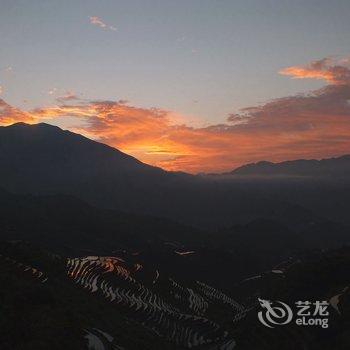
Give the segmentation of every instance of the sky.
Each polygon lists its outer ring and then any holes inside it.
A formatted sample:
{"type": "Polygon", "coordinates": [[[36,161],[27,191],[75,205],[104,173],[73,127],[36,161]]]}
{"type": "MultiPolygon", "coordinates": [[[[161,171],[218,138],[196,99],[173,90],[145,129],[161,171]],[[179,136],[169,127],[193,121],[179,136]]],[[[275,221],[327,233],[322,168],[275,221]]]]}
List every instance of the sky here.
{"type": "Polygon", "coordinates": [[[301,158],[320,158],[341,155],[350,151],[350,77],[350,2],[346,0],[325,1],[321,0],[176,0],[127,0],[68,0],[1,0],[0,25],[0,125],[8,125],[17,121],[51,123],[101,141],[132,155],[145,162],[167,169],[194,173],[227,171],[246,163],[262,160],[279,161],[301,158]]]}

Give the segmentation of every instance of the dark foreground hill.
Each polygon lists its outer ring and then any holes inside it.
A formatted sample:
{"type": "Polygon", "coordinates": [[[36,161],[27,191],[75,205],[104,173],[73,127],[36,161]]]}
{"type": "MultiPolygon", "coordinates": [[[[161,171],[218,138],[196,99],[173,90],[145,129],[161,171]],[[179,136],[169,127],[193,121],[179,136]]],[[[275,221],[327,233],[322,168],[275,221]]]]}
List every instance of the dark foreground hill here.
{"type": "Polygon", "coordinates": [[[117,249],[122,250],[126,248],[135,250],[169,242],[183,242],[178,244],[188,244],[194,241],[199,242],[202,234],[199,230],[165,219],[126,213],[114,210],[97,208],[75,197],[66,195],[48,195],[44,196],[34,195],[12,194],[0,188],[0,240],[26,240],[56,252],[66,254],[84,254],[88,252],[96,254],[109,253],[117,249]]]}
{"type": "Polygon", "coordinates": [[[165,266],[175,276],[181,275],[191,279],[194,275],[203,280],[215,281],[217,286],[229,290],[237,280],[247,274],[251,274],[263,269],[268,269],[280,261],[303,251],[313,249],[327,249],[341,246],[350,242],[349,227],[325,220],[311,223],[298,229],[292,230],[280,222],[268,219],[255,220],[250,223],[216,231],[204,231],[180,224],[167,219],[125,213],[113,210],[97,208],[71,196],[57,195],[44,196],[11,194],[5,191],[0,191],[0,240],[24,240],[56,253],[73,256],[96,255],[112,255],[118,252],[128,251],[137,254],[139,259],[151,262],[160,267],[165,266]],[[226,277],[231,273],[231,279],[226,277]]]}

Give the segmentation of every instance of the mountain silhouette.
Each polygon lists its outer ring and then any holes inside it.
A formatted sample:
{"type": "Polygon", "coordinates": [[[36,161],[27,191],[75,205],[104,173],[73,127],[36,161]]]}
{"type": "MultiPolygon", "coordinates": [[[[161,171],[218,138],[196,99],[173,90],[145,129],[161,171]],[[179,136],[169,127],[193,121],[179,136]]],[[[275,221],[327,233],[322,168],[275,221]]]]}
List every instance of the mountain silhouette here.
{"type": "Polygon", "coordinates": [[[165,186],[179,178],[184,178],[183,174],[170,173],[158,168],[145,164],[130,156],[116,149],[74,133],[44,123],[33,125],[18,123],[7,127],[0,127],[0,157],[1,171],[0,178],[2,187],[14,193],[49,194],[60,194],[73,195],[103,207],[117,208],[125,211],[154,213],[154,207],[161,207],[162,198],[165,186]]]}
{"type": "MultiPolygon", "coordinates": [[[[162,182],[165,176],[172,176],[161,169],[144,164],[136,159],[116,149],[54,126],[42,123],[35,125],[30,125],[22,123],[18,123],[7,127],[0,127],[0,146],[1,178],[2,186],[14,191],[34,193],[39,191],[58,192],[84,192],[88,197],[90,192],[98,193],[105,187],[111,193],[119,194],[119,198],[125,199],[124,192],[137,183],[142,183],[142,188],[162,182]]],[[[128,203],[123,203],[126,207],[128,203]]]]}
{"type": "Polygon", "coordinates": [[[168,172],[159,168],[147,165],[116,149],[71,132],[46,124],[27,125],[21,122],[7,127],[0,127],[0,162],[1,166],[0,179],[1,187],[13,193],[48,195],[69,195],[77,197],[95,206],[133,213],[165,217],[187,224],[208,228],[244,223],[260,217],[274,219],[278,218],[293,225],[304,224],[312,220],[313,215],[310,210],[285,200],[280,201],[241,183],[229,184],[183,173],[168,172]]]}
{"type": "Polygon", "coordinates": [[[303,159],[291,161],[286,161],[278,163],[274,163],[265,161],[261,161],[256,163],[251,163],[240,167],[232,171],[231,174],[235,175],[256,176],[294,176],[317,177],[332,177],[334,176],[342,178],[347,178],[350,174],[350,155],[344,155],[344,156],[319,160],[312,159],[308,160],[303,159]]]}

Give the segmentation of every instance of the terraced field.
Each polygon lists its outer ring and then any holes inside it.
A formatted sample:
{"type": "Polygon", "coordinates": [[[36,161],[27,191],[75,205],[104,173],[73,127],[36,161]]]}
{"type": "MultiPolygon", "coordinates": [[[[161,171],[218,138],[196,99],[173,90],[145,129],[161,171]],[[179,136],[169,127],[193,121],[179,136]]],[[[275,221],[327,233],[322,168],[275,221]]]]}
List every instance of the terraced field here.
{"type": "Polygon", "coordinates": [[[206,345],[223,350],[234,348],[235,342],[215,318],[214,313],[219,309],[229,317],[238,320],[245,315],[244,307],[223,293],[203,283],[197,281],[185,286],[167,276],[163,276],[155,269],[153,278],[147,278],[143,273],[143,265],[126,262],[123,258],[111,257],[101,257],[92,256],[83,258],[73,258],[67,260],[67,274],[77,284],[91,293],[100,294],[118,310],[122,310],[129,317],[155,332],[160,336],[177,345],[185,348],[189,348],[206,345]]]}
{"type": "Polygon", "coordinates": [[[47,349],[144,350],[175,350],[179,349],[222,350],[273,350],[277,349],[296,350],[332,349],[330,340],[340,344],[347,344],[346,336],[350,323],[349,279],[347,272],[350,268],[350,250],[338,251],[291,259],[257,275],[243,279],[229,295],[205,282],[175,277],[155,264],[146,262],[136,254],[124,253],[117,256],[90,256],[66,258],[43,251],[36,250],[23,243],[0,243],[0,297],[3,302],[1,306],[0,329],[4,332],[0,338],[0,348],[5,350],[28,349],[47,349]],[[266,328],[257,321],[258,300],[260,296],[290,303],[302,297],[330,301],[330,328],[321,334],[317,328],[298,327],[294,324],[273,329],[266,328]],[[13,336],[9,331],[22,336],[13,336]]]}

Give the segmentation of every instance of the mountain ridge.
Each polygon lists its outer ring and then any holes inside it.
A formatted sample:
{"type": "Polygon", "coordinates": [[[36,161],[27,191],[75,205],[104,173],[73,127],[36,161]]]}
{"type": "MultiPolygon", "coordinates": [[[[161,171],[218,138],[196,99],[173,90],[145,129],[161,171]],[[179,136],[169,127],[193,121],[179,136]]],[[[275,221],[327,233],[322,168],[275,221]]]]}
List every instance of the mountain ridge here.
{"type": "Polygon", "coordinates": [[[149,167],[154,168],[160,169],[160,168],[152,166],[148,164],[142,162],[136,158],[130,155],[123,152],[116,148],[95,140],[93,140],[78,133],[73,132],[69,130],[63,129],[57,126],[50,124],[46,123],[28,124],[23,122],[19,122],[6,126],[0,126],[0,130],[9,130],[20,132],[22,131],[29,132],[27,131],[36,132],[45,130],[45,132],[51,132],[51,135],[63,133],[66,135],[71,135],[77,137],[86,142],[90,142],[98,145],[106,150],[112,151],[117,153],[122,157],[126,159],[135,161],[137,163],[142,164],[149,167]]]}
{"type": "MultiPolygon", "coordinates": [[[[173,173],[144,164],[129,156],[111,147],[48,124],[30,125],[22,123],[0,128],[0,184],[5,190],[16,194],[53,195],[72,195],[96,207],[138,214],[167,218],[189,226],[205,229],[213,229],[247,223],[258,218],[279,220],[292,229],[306,226],[321,216],[334,221],[350,224],[348,213],[349,194],[343,189],[348,187],[347,176],[340,179],[336,176],[286,176],[280,182],[277,176],[259,176],[227,176],[228,180],[223,176],[211,177],[195,176],[183,173],[173,173]],[[336,208],[330,206],[330,201],[319,200],[324,195],[342,204],[336,208]]],[[[349,164],[345,156],[345,165],[349,164]]]]}
{"type": "Polygon", "coordinates": [[[253,163],[249,163],[239,167],[230,172],[224,174],[241,175],[259,175],[304,176],[331,176],[329,175],[346,176],[350,171],[350,154],[346,154],[338,157],[324,158],[319,160],[317,159],[299,159],[280,162],[261,161],[253,163]]]}
{"type": "Polygon", "coordinates": [[[205,228],[211,228],[247,222],[259,216],[274,218],[281,215],[293,225],[299,220],[303,221],[310,211],[285,201],[278,203],[274,199],[267,198],[265,194],[248,189],[236,183],[233,189],[224,183],[210,181],[185,173],[174,173],[144,164],[129,156],[115,149],[82,136],[47,124],[29,125],[22,123],[0,128],[0,162],[1,166],[0,179],[1,187],[12,193],[25,194],[52,195],[58,194],[71,195],[79,198],[94,206],[127,212],[167,218],[189,225],[205,228]]]}

